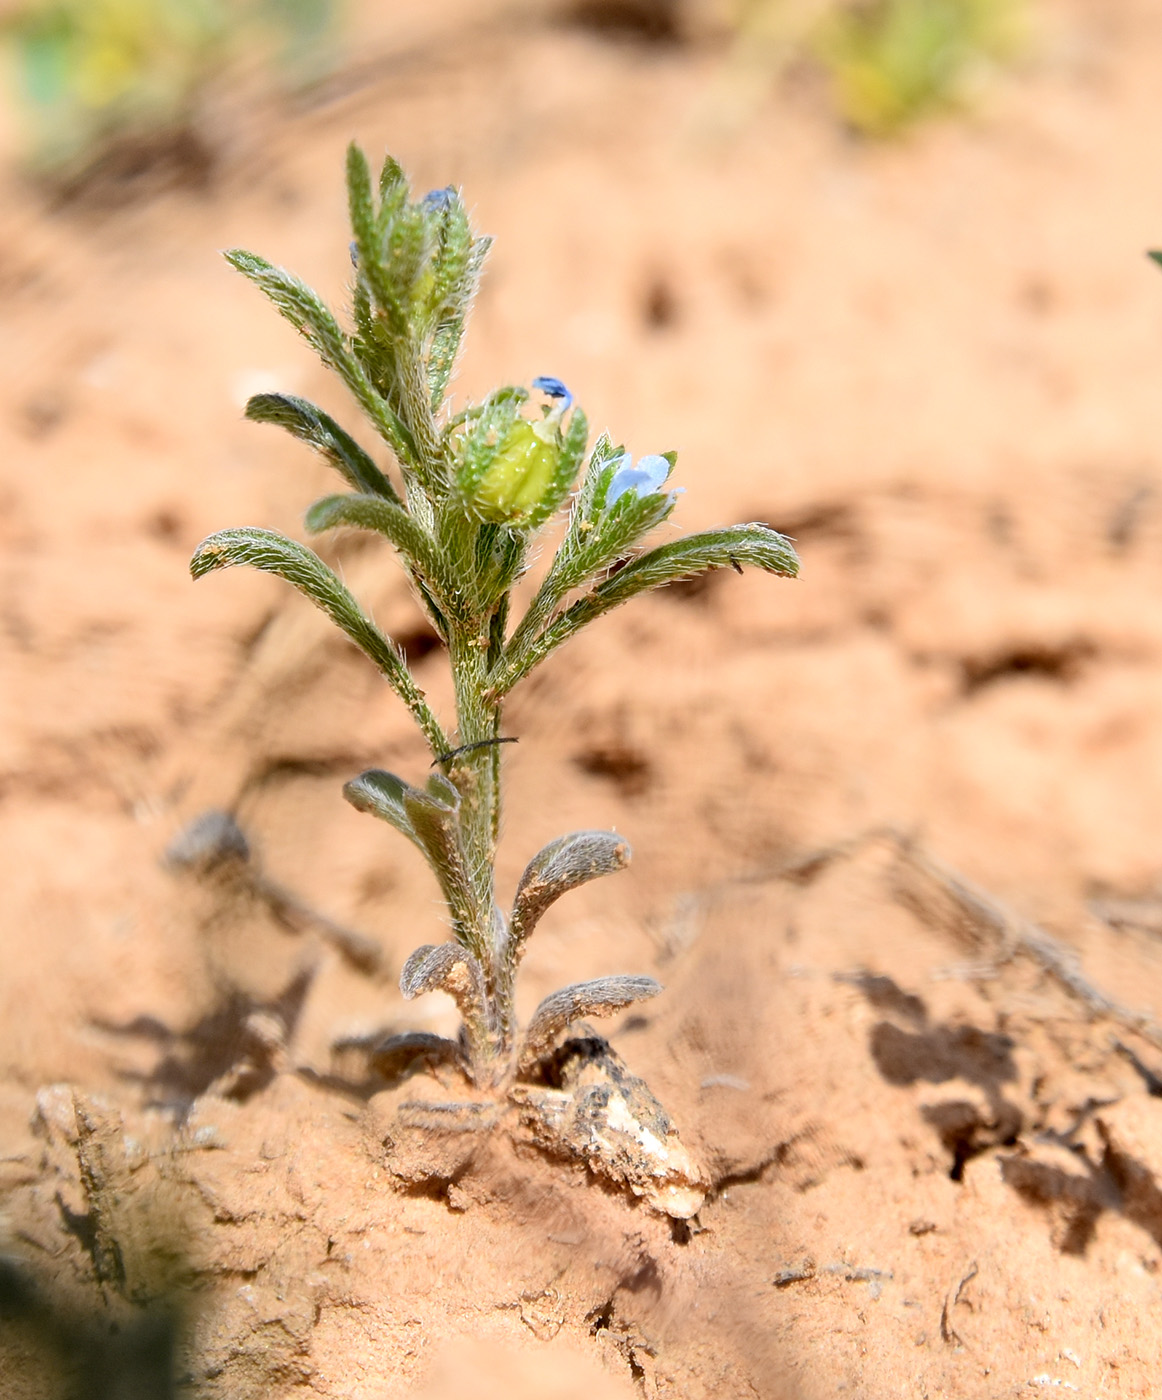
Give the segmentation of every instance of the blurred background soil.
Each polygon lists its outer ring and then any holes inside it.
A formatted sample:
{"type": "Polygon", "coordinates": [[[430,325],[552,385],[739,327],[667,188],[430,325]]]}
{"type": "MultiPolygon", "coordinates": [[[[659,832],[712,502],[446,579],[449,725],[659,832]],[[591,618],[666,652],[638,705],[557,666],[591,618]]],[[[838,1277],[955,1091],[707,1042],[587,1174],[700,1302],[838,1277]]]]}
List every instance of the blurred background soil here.
{"type": "MultiPolygon", "coordinates": [[[[1162,241],[1162,12],[1154,0],[1043,0],[1019,56],[992,72],[967,107],[879,143],[846,127],[817,68],[791,61],[777,84],[697,5],[398,0],[348,7],[325,72],[286,92],[255,67],[205,93],[194,118],[150,142],[137,135],[62,175],[30,172],[17,108],[2,132],[0,458],[0,1388],[6,1396],[168,1394],[170,1366],[193,1396],[837,1396],[1151,1396],[1162,1356],[1162,540],[1162,278],[1143,253],[1162,241]],[[421,776],[424,749],[370,667],[304,602],[270,579],[231,572],[192,586],[185,561],[204,534],[242,522],[301,534],[302,509],[331,486],[324,467],[288,438],[240,419],[247,395],[269,388],[304,394],[359,430],[341,391],[216,250],[256,249],[341,302],[348,270],[341,159],[350,138],[399,157],[419,188],[459,184],[496,244],[457,386],[463,396],[553,373],[634,453],[678,449],[681,528],[763,519],[798,540],[800,581],[719,574],[636,603],[571,645],[513,699],[502,888],[546,840],[575,827],[617,827],[637,852],[629,873],[586,887],[552,912],[525,962],[520,1011],[563,983],[617,971],[658,975],[666,996],[612,1025],[611,1042],[667,1106],[715,1185],[688,1227],[495,1135],[434,1137],[408,1168],[392,1114],[425,1080],[392,1087],[367,1070],[365,1045],[384,1031],[456,1027],[446,998],[403,1003],[394,980],[414,945],[439,939],[435,889],[415,852],[342,802],[341,782],[368,765],[421,776]],[[172,843],[209,809],[232,812],[249,848],[217,863],[172,843]]],[[[325,546],[446,708],[443,656],[385,553],[342,538],[325,546]]]]}

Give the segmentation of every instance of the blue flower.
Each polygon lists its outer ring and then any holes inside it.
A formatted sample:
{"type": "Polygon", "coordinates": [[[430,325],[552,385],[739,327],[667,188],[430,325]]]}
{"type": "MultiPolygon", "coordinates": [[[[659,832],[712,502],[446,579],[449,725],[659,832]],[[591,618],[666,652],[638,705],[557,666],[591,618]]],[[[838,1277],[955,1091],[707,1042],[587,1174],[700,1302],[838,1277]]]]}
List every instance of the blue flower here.
{"type": "Polygon", "coordinates": [[[442,188],[430,190],[423,198],[422,205],[427,211],[441,212],[450,207],[457,194],[456,188],[451,185],[442,188]]]}
{"type": "Polygon", "coordinates": [[[663,456],[652,454],[641,457],[634,468],[630,454],[625,454],[616,463],[617,468],[608,486],[605,499],[606,506],[611,506],[623,495],[632,490],[640,499],[658,491],[668,478],[672,469],[670,461],[663,456]]]}
{"type": "Polygon", "coordinates": [[[559,417],[573,403],[573,396],[561,380],[552,376],[539,376],[532,381],[532,387],[540,391],[549,397],[554,399],[565,400],[554,409],[559,417]]]}

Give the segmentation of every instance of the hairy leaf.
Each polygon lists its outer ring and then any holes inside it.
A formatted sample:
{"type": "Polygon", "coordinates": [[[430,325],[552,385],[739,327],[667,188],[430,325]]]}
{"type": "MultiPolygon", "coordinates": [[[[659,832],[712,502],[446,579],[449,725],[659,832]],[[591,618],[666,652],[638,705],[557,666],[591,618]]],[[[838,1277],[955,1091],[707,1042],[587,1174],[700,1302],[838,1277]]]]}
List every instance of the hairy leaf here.
{"type": "Polygon", "coordinates": [[[591,621],[642,592],[716,568],[752,566],[786,577],[794,577],[800,564],[789,539],[763,524],[748,524],[691,535],[659,547],[637,557],[571,605],[533,639],[515,634],[500,675],[493,681],[493,693],[502,696],[556,648],[591,621]]]}
{"type": "Polygon", "coordinates": [[[280,312],[304,337],[324,362],[341,376],[377,429],[402,461],[412,463],[416,455],[416,444],[411,432],[377,390],[353,353],[346,337],[331,312],[312,289],[292,274],[245,250],[231,248],[224,255],[230,263],[264,292],[280,312]]]}
{"type": "Polygon", "coordinates": [[[662,491],[640,497],[634,492],[626,492],[609,510],[604,507],[605,494],[619,458],[604,435],[593,452],[581,489],[571,511],[567,532],[541,585],[516,630],[510,648],[510,656],[520,656],[544,627],[568,594],[586,584],[624,557],[640,540],[669,516],[675,506],[675,493],[662,491]]]}
{"type": "Polygon", "coordinates": [[[251,397],[246,406],[245,415],[250,421],[277,424],[322,454],[355,490],[399,503],[399,498],[391,483],[357,442],[328,415],[307,400],[286,394],[266,393],[251,397]]]}
{"type": "MultiPolygon", "coordinates": [[[[443,306],[432,334],[427,360],[427,374],[433,412],[437,410],[444,399],[459,353],[469,312],[478,288],[484,265],[492,240],[486,236],[471,241],[458,280],[442,287],[443,306]]],[[[442,278],[449,278],[449,264],[443,263],[438,274],[442,278]]],[[[465,228],[470,232],[468,222],[458,201],[465,228]]]]}
{"type": "MultiPolygon", "coordinates": [[[[349,215],[358,257],[358,272],[360,280],[366,284],[379,309],[391,309],[391,328],[396,334],[407,335],[406,312],[398,303],[384,266],[383,232],[375,211],[370,172],[365,155],[358,145],[352,141],[347,150],[347,180],[349,215]]],[[[393,201],[389,200],[384,202],[389,208],[393,201]]]]}
{"type": "Polygon", "coordinates": [[[451,782],[437,774],[429,779],[426,791],[409,785],[395,775],[381,770],[368,770],[346,784],[343,790],[345,798],[358,810],[370,813],[387,822],[413,842],[423,853],[439,882],[453,918],[457,935],[476,952],[480,951],[473,916],[473,892],[462,846],[458,815],[459,793],[451,782]]]}
{"type": "Polygon", "coordinates": [[[632,854],[628,843],[615,833],[603,831],[582,831],[563,836],[545,846],[526,867],[516,891],[508,941],[509,958],[514,958],[547,909],[565,893],[591,880],[624,869],[629,863],[632,854]]]}
{"type": "Polygon", "coordinates": [[[413,842],[419,841],[404,807],[404,794],[411,789],[408,784],[394,774],[381,770],[368,770],[343,785],[343,794],[346,800],[359,811],[370,813],[387,822],[413,842]]]}
{"type": "Polygon", "coordinates": [[[473,955],[457,943],[445,943],[438,945],[425,945],[415,950],[405,962],[400,978],[400,990],[405,999],[411,1000],[425,991],[446,990],[459,1001],[465,996],[474,997],[479,1004],[483,1005],[484,987],[483,973],[479,963],[473,955]]]}
{"type": "Polygon", "coordinates": [[[651,977],[623,975],[607,977],[572,985],[552,994],[541,1002],[528,1026],[520,1055],[519,1066],[523,1071],[531,1068],[551,1050],[558,1035],[580,1017],[609,1015],[637,1001],[652,998],[663,990],[660,984],[651,977]]]}
{"type": "Polygon", "coordinates": [[[438,596],[441,613],[455,605],[457,591],[446,578],[432,539],[401,505],[371,494],[340,494],[321,499],[311,506],[305,518],[307,529],[315,533],[343,526],[375,531],[388,539],[438,596]]]}
{"type": "Polygon", "coordinates": [[[463,1054],[457,1042],[430,1032],[410,1031],[387,1037],[374,1046],[370,1055],[371,1067],[386,1078],[399,1073],[418,1060],[434,1063],[462,1064],[463,1054]]]}
{"type": "Polygon", "coordinates": [[[457,808],[435,796],[410,787],[403,798],[405,812],[420,845],[438,879],[453,918],[457,936],[479,956],[485,955],[474,922],[474,893],[463,847],[457,808]]]}
{"type": "Polygon", "coordinates": [[[480,963],[473,954],[457,943],[446,943],[439,945],[424,945],[411,954],[401,971],[400,986],[402,995],[410,1001],[423,992],[439,990],[448,993],[456,1003],[472,1042],[480,1043],[486,1033],[488,1021],[488,1000],[485,976],[480,963]]]}
{"type": "Polygon", "coordinates": [[[363,612],[355,598],[336,575],[313,551],[279,533],[254,527],[241,527],[213,533],[197,547],[189,566],[195,580],[217,569],[244,564],[283,578],[318,605],[376,665],[413,714],[435,752],[445,752],[448,745],[445,735],[411,676],[401,651],[363,612]]]}
{"type": "Polygon", "coordinates": [[[574,408],[562,440],[560,457],[550,485],[539,505],[531,511],[523,527],[530,531],[538,528],[553,516],[566,500],[573,487],[588,441],[588,424],[586,416],[580,408],[574,408]]]}

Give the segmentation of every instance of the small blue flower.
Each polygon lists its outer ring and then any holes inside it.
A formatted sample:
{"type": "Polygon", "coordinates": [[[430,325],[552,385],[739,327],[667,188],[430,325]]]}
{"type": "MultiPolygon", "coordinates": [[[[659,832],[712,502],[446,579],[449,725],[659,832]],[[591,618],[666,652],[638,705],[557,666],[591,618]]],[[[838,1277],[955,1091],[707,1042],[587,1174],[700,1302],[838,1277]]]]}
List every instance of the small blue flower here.
{"type": "Polygon", "coordinates": [[[605,499],[606,506],[611,506],[623,495],[632,490],[640,499],[657,492],[670,476],[671,464],[665,457],[655,454],[646,455],[639,459],[637,467],[632,466],[632,458],[627,453],[617,461],[617,469],[608,486],[605,499]]]}
{"type": "Polygon", "coordinates": [[[532,381],[532,387],[540,391],[551,398],[565,401],[554,410],[559,416],[570,407],[574,398],[560,379],[550,376],[539,376],[532,381]]]}
{"type": "Polygon", "coordinates": [[[441,212],[447,209],[456,197],[457,192],[454,186],[449,185],[442,188],[430,190],[423,198],[422,205],[427,210],[435,212],[441,212]]]}

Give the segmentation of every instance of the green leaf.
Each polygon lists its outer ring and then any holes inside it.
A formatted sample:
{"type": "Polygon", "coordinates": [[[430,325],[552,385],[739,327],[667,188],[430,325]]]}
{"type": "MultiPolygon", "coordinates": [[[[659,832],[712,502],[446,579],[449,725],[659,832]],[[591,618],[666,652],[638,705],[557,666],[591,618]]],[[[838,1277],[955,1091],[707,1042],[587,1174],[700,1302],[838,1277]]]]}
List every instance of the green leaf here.
{"type": "Polygon", "coordinates": [[[474,894],[461,839],[457,793],[454,805],[414,788],[409,788],[403,798],[405,813],[438,880],[452,916],[457,939],[479,957],[487,956],[474,921],[474,894]]]}
{"type": "Polygon", "coordinates": [[[752,566],[784,577],[795,577],[800,563],[789,539],[763,524],[753,523],[689,535],[642,554],[602,582],[560,614],[536,638],[515,634],[499,676],[494,681],[490,692],[500,698],[544,658],[592,620],[643,592],[716,568],[752,566]]]}
{"type": "Polygon", "coordinates": [[[450,911],[458,940],[478,956],[482,955],[481,942],[475,929],[473,892],[462,845],[459,821],[460,794],[452,783],[438,774],[430,778],[427,791],[411,786],[393,774],[382,770],[368,770],[346,784],[343,790],[346,800],[359,811],[367,812],[387,822],[420,848],[438,881],[450,911]]]}
{"type": "Polygon", "coordinates": [[[409,790],[409,785],[394,774],[381,770],[368,770],[344,785],[343,796],[356,810],[369,813],[385,821],[410,840],[417,843],[417,837],[406,812],[403,801],[404,794],[409,790]]]}
{"type": "Polygon", "coordinates": [[[426,370],[432,410],[435,414],[443,402],[458,356],[465,328],[465,314],[457,313],[437,325],[433,333],[426,363],[426,370]]]}
{"type": "Polygon", "coordinates": [[[346,181],[350,224],[358,242],[361,234],[367,235],[365,240],[369,249],[375,250],[377,241],[374,236],[376,221],[375,202],[372,193],[371,175],[366,155],[353,140],[348,146],[346,154],[346,181]]]}
{"type": "Polygon", "coordinates": [[[328,415],[309,401],[287,394],[265,393],[251,397],[246,406],[245,417],[251,421],[281,426],[324,456],[356,491],[368,493],[400,504],[399,497],[391,483],[357,442],[328,415]]]}
{"type": "Polygon", "coordinates": [[[283,578],[318,605],[375,664],[412,713],[435,753],[447,752],[448,741],[409,672],[401,650],[363,613],[358,603],[336,574],[310,549],[273,531],[252,527],[240,527],[214,533],[199,545],[190,562],[191,573],[195,579],[222,568],[244,564],[283,578]]]}
{"type": "Polygon", "coordinates": [[[443,401],[458,355],[469,310],[477,289],[483,262],[490,240],[486,239],[473,240],[469,220],[458,194],[445,211],[441,222],[439,246],[434,261],[434,282],[430,302],[430,311],[433,322],[426,358],[426,371],[433,412],[437,410],[443,401]]]}
{"type": "Polygon", "coordinates": [[[400,306],[386,272],[383,234],[374,205],[369,167],[363,151],[352,141],[347,150],[347,181],[349,216],[357,252],[359,281],[367,286],[379,309],[389,312],[391,329],[395,334],[407,337],[407,323],[405,309],[400,306]]]}
{"type": "Polygon", "coordinates": [[[323,361],[341,376],[377,429],[403,462],[414,463],[417,449],[412,433],[377,390],[353,353],[346,337],[331,312],[313,291],[292,274],[245,250],[231,249],[224,254],[227,261],[263,291],[284,317],[300,332],[323,361]]]}
{"type": "Polygon", "coordinates": [[[446,577],[431,537],[401,505],[378,496],[360,493],[332,495],[315,502],[306,513],[305,525],[313,534],[343,526],[373,531],[389,540],[435,594],[442,613],[456,610],[459,604],[458,591],[446,577]]]}
{"type": "MultiPolygon", "coordinates": [[[[607,510],[603,508],[604,496],[620,453],[608,456],[603,452],[595,468],[592,458],[582,489],[572,511],[566,534],[543,581],[516,630],[509,648],[511,656],[519,656],[530,646],[568,594],[591,581],[623,558],[643,537],[669,517],[675,507],[675,493],[662,491],[640,497],[633,491],[626,492],[607,510]]],[[[594,452],[594,458],[609,441],[603,438],[594,452]]]]}
{"type": "Polygon", "coordinates": [[[334,316],[313,290],[287,270],[276,266],[259,256],[241,249],[229,249],[224,254],[227,261],[263,291],[280,312],[328,363],[340,362],[347,352],[346,339],[334,316]]]}
{"type": "Polygon", "coordinates": [[[379,195],[382,201],[386,202],[391,198],[395,191],[401,187],[406,191],[407,187],[407,179],[403,168],[389,153],[384,159],[381,169],[378,182],[379,195]]]}

